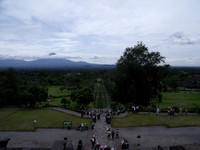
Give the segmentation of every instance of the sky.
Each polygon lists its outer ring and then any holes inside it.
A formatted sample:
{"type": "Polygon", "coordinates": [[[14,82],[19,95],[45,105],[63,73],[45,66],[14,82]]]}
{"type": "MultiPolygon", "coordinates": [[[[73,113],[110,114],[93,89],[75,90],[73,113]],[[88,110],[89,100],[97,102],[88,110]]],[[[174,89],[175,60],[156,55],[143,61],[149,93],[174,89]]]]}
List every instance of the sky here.
{"type": "Polygon", "coordinates": [[[116,64],[116,63],[127,47],[134,47],[138,41],[142,41],[147,46],[149,51],[160,52],[161,56],[165,56],[165,63],[174,66],[200,66],[200,0],[112,0],[0,0],[0,59],[21,59],[27,61],[44,58],[60,58],[69,59],[75,61],[85,61],[90,63],[105,64],[116,64]]]}

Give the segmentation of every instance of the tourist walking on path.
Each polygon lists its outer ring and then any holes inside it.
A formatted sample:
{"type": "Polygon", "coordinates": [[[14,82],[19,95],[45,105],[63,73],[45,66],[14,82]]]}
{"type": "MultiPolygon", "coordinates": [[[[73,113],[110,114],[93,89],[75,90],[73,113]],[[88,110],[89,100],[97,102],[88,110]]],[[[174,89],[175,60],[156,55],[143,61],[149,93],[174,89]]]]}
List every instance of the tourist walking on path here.
{"type": "Polygon", "coordinates": [[[113,129],[111,131],[112,139],[113,141],[115,134],[115,133],[113,129]]]}
{"type": "Polygon", "coordinates": [[[92,149],[94,149],[96,142],[96,138],[94,134],[92,138],[90,141],[92,145],[92,149]]]}

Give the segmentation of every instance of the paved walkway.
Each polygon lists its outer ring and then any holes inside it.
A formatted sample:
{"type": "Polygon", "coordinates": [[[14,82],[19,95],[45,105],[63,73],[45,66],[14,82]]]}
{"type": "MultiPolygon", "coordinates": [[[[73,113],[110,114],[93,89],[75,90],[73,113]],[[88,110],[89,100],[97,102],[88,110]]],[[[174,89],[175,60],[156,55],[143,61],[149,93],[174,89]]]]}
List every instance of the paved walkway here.
{"type": "MultiPolygon", "coordinates": [[[[100,144],[105,145],[114,146],[115,150],[120,150],[120,142],[121,138],[126,138],[129,142],[130,146],[129,150],[151,150],[159,145],[160,145],[166,148],[163,150],[168,150],[169,146],[178,145],[183,145],[189,150],[200,150],[200,127],[190,127],[172,128],[168,128],[161,126],[144,127],[140,127],[120,128],[120,139],[107,140],[106,129],[110,126],[105,123],[105,114],[102,114],[100,120],[97,120],[94,130],[90,130],[81,132],[74,129],[69,130],[65,129],[39,129],[34,132],[20,132],[16,131],[16,132],[12,131],[8,132],[0,132],[0,139],[11,138],[8,144],[8,148],[17,148],[21,147],[25,148],[32,147],[36,148],[40,147],[45,148],[51,148],[55,140],[62,140],[66,137],[73,142],[74,148],[75,150],[77,147],[78,141],[80,138],[83,142],[84,150],[91,150],[91,144],[90,140],[93,134],[95,135],[97,140],[100,144]],[[137,137],[139,134],[141,137],[139,140],[137,137]],[[136,145],[140,142],[140,146],[136,145]]],[[[70,111],[72,114],[80,116],[80,113],[70,111]]],[[[69,112],[69,110],[64,110],[60,108],[55,108],[61,110],[67,113],[69,112]]]]}
{"type": "Polygon", "coordinates": [[[65,109],[61,107],[50,107],[46,109],[53,109],[54,110],[63,112],[69,114],[76,116],[77,116],[81,117],[81,113],[67,109],[65,109]]]}
{"type": "MultiPolygon", "coordinates": [[[[117,144],[116,139],[110,139],[112,138],[108,139],[107,137],[107,133],[106,132],[108,128],[111,128],[111,125],[106,123],[105,118],[106,114],[105,113],[101,114],[100,120],[99,121],[98,119],[95,125],[95,129],[94,127],[93,134],[95,135],[97,143],[101,144],[100,145],[113,147],[117,147],[116,142],[117,144]]],[[[90,135],[90,138],[92,138],[92,135],[90,135]]]]}
{"type": "MultiPolygon", "coordinates": [[[[91,148],[91,144],[90,140],[94,134],[97,142],[101,145],[106,146],[104,145],[116,148],[120,146],[120,139],[115,139],[117,138],[111,139],[113,138],[108,139],[107,137],[107,133],[106,132],[108,128],[111,128],[111,125],[106,123],[105,119],[106,115],[106,109],[100,109],[104,111],[103,112],[101,115],[100,120],[97,120],[96,124],[95,122],[95,128],[89,132],[87,133],[85,143],[85,149],[91,148]]],[[[63,108],[57,107],[52,107],[48,108],[51,109],[59,111],[66,113],[68,113],[77,116],[81,116],[81,114],[80,113],[69,110],[63,108]]],[[[127,113],[122,113],[124,114],[121,114],[117,117],[122,117],[127,115],[127,113]]],[[[116,130],[115,128],[114,130],[116,130]]],[[[109,109],[109,106],[108,107],[109,109]]]]}

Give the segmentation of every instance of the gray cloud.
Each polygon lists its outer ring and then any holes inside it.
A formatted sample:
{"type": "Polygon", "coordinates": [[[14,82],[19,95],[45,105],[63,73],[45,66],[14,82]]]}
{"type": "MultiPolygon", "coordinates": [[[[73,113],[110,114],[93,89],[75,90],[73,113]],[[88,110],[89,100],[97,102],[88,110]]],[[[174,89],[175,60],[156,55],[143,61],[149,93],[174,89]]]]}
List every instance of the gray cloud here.
{"type": "Polygon", "coordinates": [[[102,59],[102,57],[96,56],[92,57],[89,59],[102,59]]]}
{"type": "Polygon", "coordinates": [[[51,56],[56,55],[56,53],[52,52],[47,55],[51,56]]]}
{"type": "MultiPolygon", "coordinates": [[[[128,0],[124,1],[118,0],[84,0],[86,1],[78,0],[74,1],[68,0],[20,0],[16,1],[12,0],[0,0],[0,56],[4,58],[15,58],[28,60],[40,58],[50,58],[48,57],[63,58],[100,63],[115,63],[123,52],[125,48],[135,45],[139,41],[143,41],[148,47],[154,51],[159,51],[166,57],[166,61],[172,57],[185,60],[199,54],[200,44],[200,34],[199,25],[200,15],[198,15],[200,2],[199,0],[185,0],[177,1],[171,0],[165,1],[153,0],[149,1],[143,0],[128,0]],[[170,37],[168,33],[173,33],[170,37]],[[182,32],[177,32],[177,30],[182,32]]],[[[196,61],[198,65],[200,63],[196,61]]]]}
{"type": "Polygon", "coordinates": [[[67,56],[64,58],[71,59],[82,59],[82,57],[78,56],[67,56]]]}
{"type": "Polygon", "coordinates": [[[180,44],[191,45],[195,44],[195,41],[194,41],[188,36],[182,32],[177,32],[173,34],[170,36],[170,37],[173,43],[176,44],[180,44]]]}

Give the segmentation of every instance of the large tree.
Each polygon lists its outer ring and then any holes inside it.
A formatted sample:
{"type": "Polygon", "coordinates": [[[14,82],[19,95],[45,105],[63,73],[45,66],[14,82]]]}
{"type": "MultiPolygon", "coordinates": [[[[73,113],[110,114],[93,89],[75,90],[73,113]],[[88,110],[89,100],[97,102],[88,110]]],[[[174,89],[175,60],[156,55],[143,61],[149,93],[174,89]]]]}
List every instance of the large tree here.
{"type": "Polygon", "coordinates": [[[72,101],[76,101],[78,104],[86,106],[87,105],[91,102],[95,101],[94,100],[92,93],[92,91],[89,87],[86,87],[79,89],[72,92],[70,96],[70,97],[72,101]]]}
{"type": "Polygon", "coordinates": [[[3,72],[0,77],[0,102],[2,106],[5,105],[19,105],[19,101],[20,85],[20,81],[18,75],[18,74],[15,69],[10,68],[4,71],[3,72]]]}
{"type": "Polygon", "coordinates": [[[115,99],[116,100],[122,103],[126,103],[131,102],[136,104],[137,105],[149,105],[150,100],[154,98],[161,99],[160,92],[162,89],[162,84],[163,72],[164,74],[163,68],[167,68],[164,66],[159,65],[160,63],[164,63],[164,57],[160,56],[160,52],[149,52],[147,47],[141,42],[138,42],[134,47],[130,47],[126,48],[123,54],[120,58],[117,63],[117,76],[116,80],[115,99]]]}

